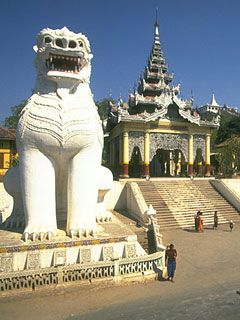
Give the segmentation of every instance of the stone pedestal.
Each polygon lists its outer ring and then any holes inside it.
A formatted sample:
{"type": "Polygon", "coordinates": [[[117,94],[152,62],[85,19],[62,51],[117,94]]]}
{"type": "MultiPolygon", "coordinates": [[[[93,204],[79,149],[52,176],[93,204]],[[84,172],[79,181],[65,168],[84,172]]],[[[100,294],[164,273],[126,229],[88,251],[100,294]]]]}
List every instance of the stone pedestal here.
{"type": "Polygon", "coordinates": [[[200,176],[202,176],[203,172],[202,163],[198,163],[197,170],[197,174],[200,176]]]}
{"type": "Polygon", "coordinates": [[[129,178],[129,165],[127,164],[123,164],[122,167],[122,173],[121,177],[124,178],[129,178]]]}
{"type": "Polygon", "coordinates": [[[26,243],[21,242],[21,234],[0,230],[0,296],[5,295],[14,295],[30,293],[44,288],[47,290],[60,288],[75,284],[78,285],[96,284],[105,283],[124,281],[138,281],[156,278],[156,273],[162,270],[164,265],[164,252],[158,252],[148,255],[139,244],[137,240],[137,236],[127,226],[122,223],[114,216],[113,221],[106,223],[98,223],[99,232],[96,237],[79,238],[75,237],[72,239],[66,236],[64,231],[59,231],[59,235],[50,241],[29,241],[26,243]]]}
{"type": "Polygon", "coordinates": [[[188,164],[188,176],[193,176],[193,164],[188,164]]]}
{"type": "Polygon", "coordinates": [[[12,233],[9,237],[9,231],[0,230],[0,279],[4,272],[14,272],[26,270],[36,270],[61,266],[66,266],[86,263],[90,264],[95,262],[108,261],[118,257],[119,259],[136,257],[146,255],[146,253],[137,241],[137,236],[125,225],[124,225],[114,216],[111,222],[103,223],[98,223],[98,232],[95,238],[90,236],[81,238],[75,237],[72,239],[66,236],[65,231],[59,230],[58,236],[53,237],[51,241],[44,241],[40,242],[39,240],[33,241],[29,240],[26,244],[22,242],[20,233],[12,233]]]}
{"type": "Polygon", "coordinates": [[[150,175],[149,164],[144,164],[144,176],[149,176],[150,175]]]}
{"type": "Polygon", "coordinates": [[[205,176],[209,177],[211,174],[211,165],[210,164],[206,164],[205,167],[205,176]]]}

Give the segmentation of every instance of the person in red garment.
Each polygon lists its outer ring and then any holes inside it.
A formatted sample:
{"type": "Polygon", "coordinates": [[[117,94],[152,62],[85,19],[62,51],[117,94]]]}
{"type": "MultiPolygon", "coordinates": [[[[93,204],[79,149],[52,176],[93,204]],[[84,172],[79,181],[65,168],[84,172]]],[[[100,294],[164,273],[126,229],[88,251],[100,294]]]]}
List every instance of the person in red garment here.
{"type": "Polygon", "coordinates": [[[203,228],[204,230],[203,225],[203,219],[202,214],[203,216],[202,212],[200,212],[198,218],[198,232],[203,232],[204,231],[203,228]]]}

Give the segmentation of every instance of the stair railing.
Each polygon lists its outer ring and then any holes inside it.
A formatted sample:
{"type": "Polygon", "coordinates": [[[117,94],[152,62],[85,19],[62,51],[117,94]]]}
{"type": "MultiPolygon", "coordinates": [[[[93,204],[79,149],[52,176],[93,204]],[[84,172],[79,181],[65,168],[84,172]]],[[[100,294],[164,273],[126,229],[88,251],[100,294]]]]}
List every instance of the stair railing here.
{"type": "Polygon", "coordinates": [[[160,232],[160,227],[158,224],[156,216],[156,211],[153,207],[152,205],[149,205],[147,212],[146,212],[149,218],[149,228],[151,228],[153,232],[156,251],[159,252],[165,251],[166,248],[165,247],[163,244],[163,237],[161,233],[160,232]]]}

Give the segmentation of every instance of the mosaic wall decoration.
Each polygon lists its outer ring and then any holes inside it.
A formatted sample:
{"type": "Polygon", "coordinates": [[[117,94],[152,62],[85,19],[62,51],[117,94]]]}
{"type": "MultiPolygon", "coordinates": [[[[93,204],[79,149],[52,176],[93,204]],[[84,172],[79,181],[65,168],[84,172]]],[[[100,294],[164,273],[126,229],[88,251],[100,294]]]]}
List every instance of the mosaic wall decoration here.
{"type": "Polygon", "coordinates": [[[144,159],[144,133],[142,132],[138,132],[132,131],[130,132],[129,133],[129,156],[131,159],[134,148],[135,147],[139,147],[140,152],[142,160],[144,159]]]}
{"type": "Polygon", "coordinates": [[[204,135],[194,135],[193,140],[194,138],[193,143],[193,149],[194,159],[197,153],[197,149],[200,149],[202,154],[203,159],[205,160],[205,141],[206,139],[204,135]]]}
{"type": "Polygon", "coordinates": [[[188,159],[188,135],[184,134],[175,134],[155,133],[150,133],[150,160],[151,162],[158,149],[171,150],[180,150],[183,154],[186,162],[188,159]]]}

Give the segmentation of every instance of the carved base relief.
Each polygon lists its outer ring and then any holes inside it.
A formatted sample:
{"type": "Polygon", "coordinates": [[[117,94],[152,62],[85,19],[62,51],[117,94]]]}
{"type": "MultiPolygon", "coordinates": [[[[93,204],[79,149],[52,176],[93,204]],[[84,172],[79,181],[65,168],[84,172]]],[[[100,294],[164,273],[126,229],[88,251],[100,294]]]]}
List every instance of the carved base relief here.
{"type": "Polygon", "coordinates": [[[8,253],[6,254],[1,254],[0,257],[0,273],[3,272],[9,272],[13,271],[13,255],[12,253],[8,253]]]}
{"type": "Polygon", "coordinates": [[[136,245],[134,244],[126,244],[125,247],[125,257],[128,258],[132,258],[137,256],[136,247],[136,245]]]}
{"type": "Polygon", "coordinates": [[[66,251],[64,250],[58,250],[60,251],[55,251],[54,254],[54,266],[62,266],[66,264],[66,251]]]}
{"type": "Polygon", "coordinates": [[[114,257],[114,247],[112,246],[104,246],[102,249],[102,257],[103,261],[105,261],[112,260],[114,257]]]}
{"type": "Polygon", "coordinates": [[[83,248],[85,249],[80,249],[80,263],[90,263],[92,260],[92,256],[91,249],[89,248],[83,248]]]}

